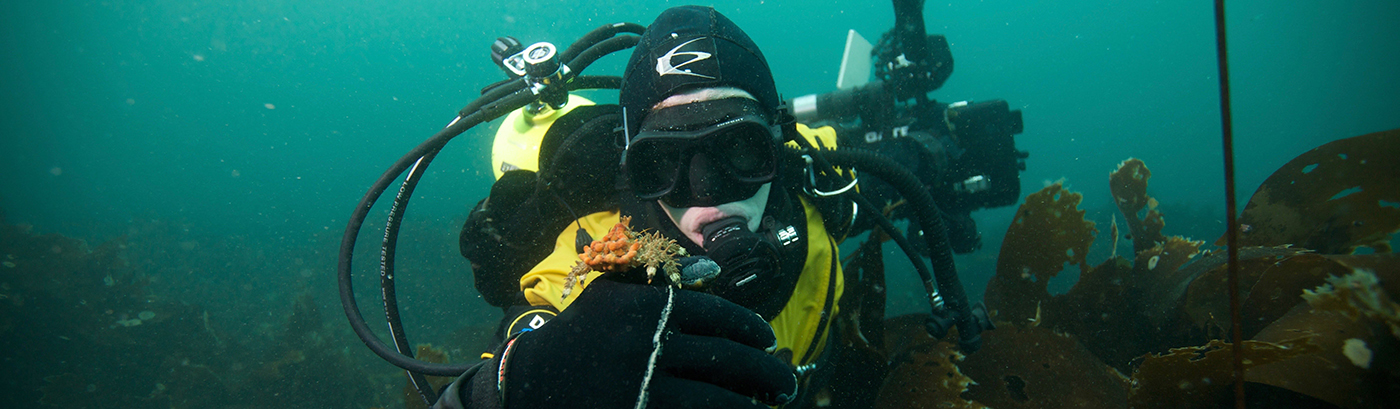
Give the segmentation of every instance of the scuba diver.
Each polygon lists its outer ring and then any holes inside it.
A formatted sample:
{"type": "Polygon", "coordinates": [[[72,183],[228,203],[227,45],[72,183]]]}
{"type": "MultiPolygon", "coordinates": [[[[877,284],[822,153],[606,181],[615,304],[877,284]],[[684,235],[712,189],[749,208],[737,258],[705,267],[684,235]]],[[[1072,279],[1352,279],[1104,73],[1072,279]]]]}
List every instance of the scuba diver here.
{"type": "MultiPolygon", "coordinates": [[[[474,377],[461,377],[445,390],[436,407],[759,407],[786,404],[798,398],[800,380],[793,369],[816,364],[826,348],[831,319],[842,291],[837,243],[841,235],[830,232],[822,214],[802,193],[803,184],[785,174],[780,151],[799,128],[782,116],[781,103],[766,59],[753,41],[731,21],[711,8],[690,6],[665,10],[643,34],[624,71],[618,106],[582,106],[553,121],[540,152],[539,171],[507,170],[463,228],[463,252],[472,262],[483,294],[505,281],[515,285],[525,304],[510,308],[501,331],[507,340],[474,377]],[[638,230],[653,230],[677,241],[692,256],[685,262],[699,269],[714,263],[703,289],[694,291],[647,285],[613,273],[586,280],[565,297],[565,278],[581,253],[575,246],[580,229],[595,237],[607,232],[625,215],[638,230]],[[516,253],[500,237],[527,237],[542,234],[558,237],[547,257],[520,276],[516,253]]],[[[827,132],[828,146],[836,134],[827,132]]]]}
{"type": "Polygon", "coordinates": [[[489,87],[450,124],[397,161],[371,188],[351,216],[341,247],[339,273],[342,305],[354,331],[380,358],[407,370],[412,384],[434,408],[635,407],[813,407],[825,385],[840,384],[839,305],[852,284],[883,286],[883,273],[854,280],[842,267],[838,244],[848,236],[878,228],[904,251],[920,276],[931,312],[924,325],[931,337],[943,338],[958,326],[956,342],[965,354],[978,350],[981,332],[993,328],[984,309],[968,302],[951,255],[976,250],[979,241],[970,211],[1016,203],[1025,152],[1015,151],[1011,136],[1020,132],[1020,111],[1008,111],[1005,101],[941,104],[927,98],[951,74],[952,62],[945,39],[924,33],[921,0],[895,0],[896,26],[870,54],[878,81],[835,92],[782,101],[763,52],[736,24],[710,7],[686,6],[664,10],[651,25],[617,24],[602,26],[559,54],[548,42],[525,46],[506,36],[492,44],[492,57],[512,78],[489,87]],[[393,279],[398,227],[418,179],[447,141],[474,126],[509,113],[497,135],[493,159],[497,179],[486,198],[474,207],[460,233],[460,251],[471,263],[475,287],[485,301],[503,310],[495,348],[473,364],[436,364],[415,360],[399,319],[393,279]],[[674,241],[681,249],[679,274],[653,281],[640,270],[589,274],[577,282],[571,271],[589,246],[620,224],[674,241]],[[351,262],[358,233],[373,204],[404,172],[408,172],[389,213],[380,260],[380,282],[393,345],[379,340],[362,317],[353,293],[351,262]],[[633,46],[621,78],[577,75],[598,57],[633,46]],[[618,104],[597,105],[568,91],[595,88],[619,88],[618,104]],[[423,375],[456,377],[444,390],[434,390],[423,375]],[[911,220],[907,234],[901,234],[886,216],[911,220]]]}

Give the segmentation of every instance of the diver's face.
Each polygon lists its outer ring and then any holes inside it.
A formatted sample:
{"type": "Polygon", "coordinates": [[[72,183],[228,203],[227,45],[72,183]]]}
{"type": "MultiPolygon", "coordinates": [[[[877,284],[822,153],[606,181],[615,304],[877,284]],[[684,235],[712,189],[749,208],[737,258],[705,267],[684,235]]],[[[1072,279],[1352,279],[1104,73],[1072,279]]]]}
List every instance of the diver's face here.
{"type": "Polygon", "coordinates": [[[680,208],[667,205],[664,201],[659,201],[662,207],[685,236],[698,245],[703,247],[704,239],[702,232],[705,226],[716,221],[736,216],[744,219],[750,231],[757,231],[765,209],[771,188],[771,182],[762,185],[752,197],[742,200],[721,204],[717,206],[699,207],[684,207],[680,208]]]}
{"type": "Polygon", "coordinates": [[[706,225],[719,220],[737,216],[743,219],[751,231],[757,231],[776,174],[777,150],[780,131],[773,125],[768,113],[744,92],[708,89],[669,98],[656,106],[642,122],[639,131],[628,147],[625,162],[632,188],[639,198],[657,200],[684,234],[698,245],[704,245],[702,231],[706,225]]]}

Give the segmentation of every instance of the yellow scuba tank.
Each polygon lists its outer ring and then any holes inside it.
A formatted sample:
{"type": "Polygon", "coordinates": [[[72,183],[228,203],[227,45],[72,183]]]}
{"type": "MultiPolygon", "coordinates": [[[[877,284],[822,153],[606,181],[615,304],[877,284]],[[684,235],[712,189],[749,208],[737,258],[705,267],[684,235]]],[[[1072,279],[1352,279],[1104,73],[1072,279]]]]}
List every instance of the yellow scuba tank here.
{"type": "Polygon", "coordinates": [[[492,150],[492,166],[495,179],[500,179],[505,171],[520,169],[538,171],[538,158],[542,139],[553,122],[575,108],[582,106],[594,105],[593,101],[571,94],[566,105],[560,109],[556,110],[546,107],[541,112],[532,115],[525,112],[528,107],[516,110],[507,115],[496,133],[492,150]]]}

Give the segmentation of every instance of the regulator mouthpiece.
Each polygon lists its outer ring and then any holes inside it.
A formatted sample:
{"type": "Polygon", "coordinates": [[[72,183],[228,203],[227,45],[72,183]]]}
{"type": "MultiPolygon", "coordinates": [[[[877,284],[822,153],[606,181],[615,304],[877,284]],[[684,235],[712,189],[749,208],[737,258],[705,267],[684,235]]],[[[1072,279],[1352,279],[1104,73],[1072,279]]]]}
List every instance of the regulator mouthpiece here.
{"type": "Polygon", "coordinates": [[[723,239],[728,235],[746,228],[746,220],[740,216],[731,216],[710,223],[701,228],[701,232],[704,239],[705,246],[708,250],[711,244],[723,239]]]}

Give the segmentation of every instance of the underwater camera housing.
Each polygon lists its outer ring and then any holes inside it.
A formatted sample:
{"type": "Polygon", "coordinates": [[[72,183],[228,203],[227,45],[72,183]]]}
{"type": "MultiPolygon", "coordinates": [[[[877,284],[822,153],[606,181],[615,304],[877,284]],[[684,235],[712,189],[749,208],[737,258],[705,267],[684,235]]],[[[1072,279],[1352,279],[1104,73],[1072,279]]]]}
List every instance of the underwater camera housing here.
{"type": "MultiPolygon", "coordinates": [[[[836,130],[839,146],[868,149],[893,158],[908,165],[920,179],[950,220],[950,238],[956,252],[967,253],[977,249],[980,241],[970,215],[972,211],[1016,204],[1020,194],[1019,172],[1024,171],[1028,153],[1015,148],[1013,136],[1023,131],[1021,111],[1010,110],[1005,100],[940,104],[934,101],[903,107],[882,119],[857,116],[858,121],[826,122],[836,130]]],[[[891,202],[899,197],[892,187],[876,181],[863,188],[862,193],[878,204],[891,202]]],[[[889,96],[878,91],[872,96],[857,96],[849,99],[854,106],[877,106],[859,101],[889,96]]],[[[909,218],[906,214],[895,213],[897,218],[909,218]]]]}
{"type": "MultiPolygon", "coordinates": [[[[796,119],[811,126],[830,125],[836,130],[839,146],[872,150],[909,165],[939,205],[949,229],[950,243],[956,253],[968,253],[980,248],[980,236],[970,215],[971,211],[1016,204],[1020,194],[1019,172],[1024,171],[1028,152],[1016,150],[1013,136],[1023,131],[1022,111],[1009,109],[1007,102],[1000,99],[976,102],[941,103],[928,97],[929,93],[939,88],[952,73],[953,59],[946,39],[941,35],[926,35],[923,28],[922,1],[896,1],[896,27],[883,35],[878,46],[872,47],[854,31],[847,40],[847,66],[853,58],[864,58],[851,53],[869,50],[875,82],[849,81],[845,76],[859,74],[843,72],[839,85],[846,88],[832,92],[799,97],[790,102],[796,119]]],[[[861,192],[877,204],[891,203],[900,197],[893,187],[878,181],[866,183],[861,192]]],[[[896,211],[895,218],[916,220],[904,211],[896,211]]],[[[916,225],[909,228],[911,237],[922,230],[916,225]]]]}

